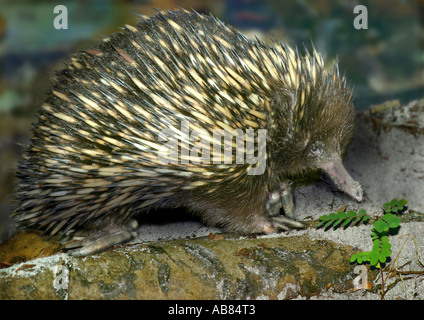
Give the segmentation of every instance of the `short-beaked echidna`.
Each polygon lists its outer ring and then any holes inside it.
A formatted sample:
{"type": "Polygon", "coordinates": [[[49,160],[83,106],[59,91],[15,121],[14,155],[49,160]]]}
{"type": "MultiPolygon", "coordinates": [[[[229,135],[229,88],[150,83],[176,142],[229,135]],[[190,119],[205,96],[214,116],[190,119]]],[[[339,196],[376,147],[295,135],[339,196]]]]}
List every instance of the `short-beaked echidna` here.
{"type": "Polygon", "coordinates": [[[251,40],[212,16],[182,10],[157,14],[105,39],[93,49],[83,51],[73,56],[64,70],[60,72],[40,111],[38,121],[32,128],[33,137],[25,158],[18,168],[19,185],[15,217],[20,226],[44,230],[47,235],[73,236],[86,229],[86,237],[72,245],[74,255],[87,255],[133,237],[135,225],[131,217],[148,209],[184,207],[200,216],[205,223],[244,233],[268,233],[302,225],[294,220],[294,208],[290,185],[291,177],[316,169],[324,169],[341,190],[361,202],[363,189],[351,178],[342,165],[341,156],[353,134],[354,112],[350,91],[336,64],[331,70],[325,69],[323,57],[314,50],[303,55],[284,44],[268,45],[258,40],[251,40]],[[222,154],[211,147],[222,140],[213,135],[217,132],[234,133],[243,133],[224,145],[222,154]],[[265,163],[255,165],[252,159],[258,159],[261,153],[265,163]],[[184,126],[196,135],[183,136],[184,126]],[[259,130],[266,130],[265,139],[260,139],[259,130]],[[172,139],[176,150],[168,148],[172,139]],[[282,206],[286,216],[279,213],[282,206]],[[176,151],[178,158],[170,158],[176,151]]]}

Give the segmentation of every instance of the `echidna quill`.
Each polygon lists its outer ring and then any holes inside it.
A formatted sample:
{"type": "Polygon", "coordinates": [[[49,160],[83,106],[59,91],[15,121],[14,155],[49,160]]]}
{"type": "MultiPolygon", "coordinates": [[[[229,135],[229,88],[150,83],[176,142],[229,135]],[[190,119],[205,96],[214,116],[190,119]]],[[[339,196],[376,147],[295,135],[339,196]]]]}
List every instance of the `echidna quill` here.
{"type": "Polygon", "coordinates": [[[57,79],[40,110],[38,123],[32,126],[33,137],[25,159],[18,168],[20,183],[17,198],[16,220],[21,227],[41,229],[50,236],[60,236],[74,240],[68,247],[73,255],[88,255],[132,238],[137,226],[132,217],[153,208],[184,207],[201,217],[205,223],[244,233],[271,233],[277,230],[303,226],[295,218],[290,178],[315,169],[323,169],[339,188],[357,200],[362,201],[362,190],[342,166],[341,156],[354,132],[354,110],[350,91],[336,64],[331,71],[325,70],[323,57],[315,51],[301,55],[283,43],[272,47],[258,40],[251,40],[212,16],[201,15],[195,12],[176,11],[158,14],[105,39],[95,47],[73,56],[65,69],[57,74],[57,79]],[[285,215],[279,214],[282,206],[285,215]]]}

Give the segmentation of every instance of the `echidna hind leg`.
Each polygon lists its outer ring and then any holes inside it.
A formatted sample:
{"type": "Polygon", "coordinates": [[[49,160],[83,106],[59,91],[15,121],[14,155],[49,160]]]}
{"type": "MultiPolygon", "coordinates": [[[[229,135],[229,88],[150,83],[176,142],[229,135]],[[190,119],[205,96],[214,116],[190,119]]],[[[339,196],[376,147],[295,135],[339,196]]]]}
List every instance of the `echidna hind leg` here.
{"type": "Polygon", "coordinates": [[[295,220],[294,203],[291,188],[289,182],[284,182],[279,185],[277,189],[273,191],[268,194],[268,198],[265,205],[265,209],[268,215],[270,216],[274,226],[284,230],[287,230],[291,228],[304,228],[303,224],[295,220]],[[280,212],[280,208],[284,208],[285,216],[281,215],[280,212]]]}
{"type": "Polygon", "coordinates": [[[132,239],[132,238],[136,237],[137,233],[138,224],[136,220],[130,220],[128,224],[119,227],[114,225],[114,226],[102,231],[94,234],[90,234],[89,237],[78,240],[74,237],[75,240],[64,247],[70,255],[75,256],[84,256],[91,255],[104,250],[113,246],[127,241],[132,239]]]}

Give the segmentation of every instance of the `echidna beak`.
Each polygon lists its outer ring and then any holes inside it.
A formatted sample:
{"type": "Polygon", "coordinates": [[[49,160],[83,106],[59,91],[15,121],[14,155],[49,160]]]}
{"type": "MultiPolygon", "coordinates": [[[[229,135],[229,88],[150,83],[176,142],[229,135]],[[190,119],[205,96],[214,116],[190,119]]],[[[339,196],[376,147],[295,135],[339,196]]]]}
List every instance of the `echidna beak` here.
{"type": "Polygon", "coordinates": [[[361,202],[363,198],[363,193],[361,185],[351,177],[344,167],[340,157],[336,156],[337,157],[332,157],[329,161],[325,162],[321,167],[330,177],[337,187],[348,194],[359,202],[361,202]]]}

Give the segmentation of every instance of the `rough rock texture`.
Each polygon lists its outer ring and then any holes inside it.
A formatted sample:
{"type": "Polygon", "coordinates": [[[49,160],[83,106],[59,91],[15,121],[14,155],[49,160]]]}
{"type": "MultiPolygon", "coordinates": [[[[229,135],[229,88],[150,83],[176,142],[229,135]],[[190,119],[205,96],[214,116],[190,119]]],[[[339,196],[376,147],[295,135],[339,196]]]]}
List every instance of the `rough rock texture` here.
{"type": "Polygon", "coordinates": [[[384,284],[390,289],[385,298],[424,299],[423,263],[424,251],[423,233],[424,229],[424,139],[424,99],[403,106],[393,100],[358,114],[356,135],[349,149],[345,162],[347,169],[365,188],[365,202],[357,203],[325,182],[297,187],[295,194],[297,212],[300,220],[308,220],[309,229],[274,235],[244,238],[226,234],[219,241],[202,237],[220,230],[202,226],[199,222],[185,222],[157,225],[141,225],[138,238],[129,243],[90,257],[72,258],[58,251],[57,244],[42,242],[35,233],[22,233],[0,246],[0,299],[233,299],[378,299],[381,282],[376,272],[368,269],[368,278],[371,290],[354,290],[352,281],[355,277],[354,266],[349,263],[350,255],[358,250],[369,251],[372,245],[370,235],[371,225],[324,231],[312,227],[313,221],[344,206],[349,210],[364,208],[371,214],[378,214],[381,205],[395,197],[409,199],[409,212],[403,216],[399,233],[391,236],[393,257],[398,257],[397,268],[404,273],[402,277],[398,273],[384,284]]]}
{"type": "Polygon", "coordinates": [[[0,299],[7,299],[153,299],[282,299],[295,298],[299,296],[310,297],[330,288],[337,292],[345,292],[353,287],[352,280],[355,276],[347,258],[355,251],[349,246],[339,246],[330,241],[312,240],[305,236],[300,237],[236,240],[211,240],[207,239],[185,240],[176,240],[148,245],[123,246],[97,255],[80,259],[72,259],[63,253],[31,261],[0,270],[0,299]]]}
{"type": "Polygon", "coordinates": [[[372,107],[368,110],[358,115],[355,141],[353,142],[350,150],[349,165],[352,171],[356,173],[356,178],[360,180],[363,187],[366,192],[367,200],[378,206],[394,197],[409,199],[410,208],[424,213],[424,99],[417,101],[413,101],[403,106],[396,100],[372,107]]]}

